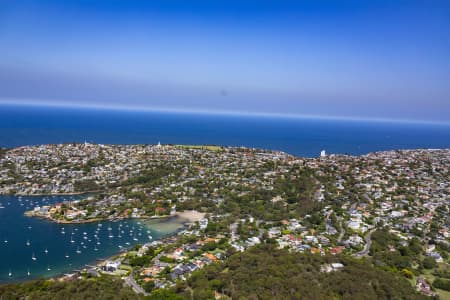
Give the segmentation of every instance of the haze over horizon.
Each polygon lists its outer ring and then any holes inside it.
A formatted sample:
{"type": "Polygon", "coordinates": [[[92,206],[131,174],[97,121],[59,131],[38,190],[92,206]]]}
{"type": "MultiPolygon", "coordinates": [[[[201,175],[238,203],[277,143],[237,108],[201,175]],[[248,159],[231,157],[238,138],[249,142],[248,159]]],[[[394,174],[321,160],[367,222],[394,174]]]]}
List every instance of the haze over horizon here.
{"type": "Polygon", "coordinates": [[[137,1],[3,1],[0,5],[0,103],[88,106],[114,108],[158,109],[180,111],[201,111],[334,117],[450,122],[450,6],[447,1],[282,1],[197,1],[189,2],[173,0],[145,2],[137,1]]]}

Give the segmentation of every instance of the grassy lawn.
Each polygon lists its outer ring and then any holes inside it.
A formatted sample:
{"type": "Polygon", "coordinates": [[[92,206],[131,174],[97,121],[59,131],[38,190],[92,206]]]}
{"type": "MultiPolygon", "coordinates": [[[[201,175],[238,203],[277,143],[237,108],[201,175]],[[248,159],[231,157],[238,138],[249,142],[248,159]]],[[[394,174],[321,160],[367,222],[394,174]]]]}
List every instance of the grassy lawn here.
{"type": "Polygon", "coordinates": [[[434,271],[432,270],[425,270],[423,271],[423,275],[431,284],[434,281],[435,277],[432,273],[434,271]]]}
{"type": "Polygon", "coordinates": [[[132,267],[131,266],[122,264],[120,267],[121,270],[131,271],[132,269],[132,267]]]}
{"type": "Polygon", "coordinates": [[[437,293],[438,293],[440,298],[438,299],[443,300],[450,300],[450,293],[449,291],[439,290],[441,289],[436,289],[437,293]]]}
{"type": "MultiPolygon", "coordinates": [[[[450,292],[448,291],[443,290],[439,289],[435,289],[439,296],[439,299],[444,300],[450,300],[450,292]]],[[[423,276],[428,282],[432,284],[435,278],[436,277],[432,274],[433,270],[424,270],[423,272],[423,276]]],[[[415,285],[416,279],[416,278],[413,279],[409,281],[411,281],[413,285],[415,285]]]]}
{"type": "Polygon", "coordinates": [[[196,149],[200,149],[212,151],[221,151],[223,147],[211,145],[177,145],[175,146],[181,148],[196,149]]]}

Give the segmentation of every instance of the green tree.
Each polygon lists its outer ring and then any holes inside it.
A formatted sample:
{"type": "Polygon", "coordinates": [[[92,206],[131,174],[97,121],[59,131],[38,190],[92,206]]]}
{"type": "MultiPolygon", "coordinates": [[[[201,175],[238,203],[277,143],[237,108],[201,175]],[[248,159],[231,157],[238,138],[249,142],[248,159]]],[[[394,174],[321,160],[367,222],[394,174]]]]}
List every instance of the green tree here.
{"type": "Polygon", "coordinates": [[[423,259],[422,264],[425,269],[431,269],[435,268],[437,264],[434,258],[428,256],[423,259]]]}

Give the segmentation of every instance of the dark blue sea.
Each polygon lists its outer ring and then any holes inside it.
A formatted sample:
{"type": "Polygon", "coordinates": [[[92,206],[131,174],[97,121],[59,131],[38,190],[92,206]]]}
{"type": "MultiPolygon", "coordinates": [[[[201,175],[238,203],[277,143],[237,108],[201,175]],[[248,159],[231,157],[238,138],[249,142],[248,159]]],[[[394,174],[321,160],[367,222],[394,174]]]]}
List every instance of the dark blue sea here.
{"type": "MultiPolygon", "coordinates": [[[[316,157],[323,148],[329,153],[363,154],[380,150],[418,148],[450,148],[450,125],[329,120],[271,117],[243,116],[183,113],[141,112],[93,109],[78,109],[0,105],[0,147],[8,147],[52,143],[83,142],[118,144],[206,144],[253,147],[280,150],[299,156],[316,157]]],[[[130,247],[134,244],[148,241],[148,234],[157,239],[176,230],[182,225],[175,220],[140,224],[136,221],[123,221],[121,226],[127,230],[123,237],[118,237],[119,224],[103,223],[101,229],[98,224],[64,225],[51,223],[44,220],[25,217],[22,212],[37,205],[57,201],[64,201],[63,197],[30,197],[0,196],[0,283],[52,276],[82,268],[98,259],[114,254],[122,247],[130,247]],[[114,232],[114,238],[109,238],[107,228],[114,232]],[[131,230],[138,233],[137,239],[132,235],[131,230]],[[101,243],[97,244],[95,234],[101,243]]]]}
{"type": "Polygon", "coordinates": [[[320,151],[324,149],[329,153],[352,154],[358,155],[381,150],[421,148],[450,148],[450,125],[444,124],[358,121],[346,121],[340,120],[231,115],[182,113],[122,111],[115,110],[60,108],[49,107],[0,105],[0,147],[14,147],[18,146],[51,143],[82,142],[117,144],[155,144],[159,142],[163,144],[200,144],[255,147],[284,151],[294,155],[312,157],[318,156],[320,151]]]}

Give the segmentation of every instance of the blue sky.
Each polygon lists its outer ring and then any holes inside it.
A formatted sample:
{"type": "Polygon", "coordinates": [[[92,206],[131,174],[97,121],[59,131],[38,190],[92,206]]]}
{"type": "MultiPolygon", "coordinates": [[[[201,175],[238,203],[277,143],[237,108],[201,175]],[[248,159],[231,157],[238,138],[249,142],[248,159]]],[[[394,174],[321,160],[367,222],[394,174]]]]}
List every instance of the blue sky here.
{"type": "Polygon", "coordinates": [[[255,1],[127,0],[39,1],[5,0],[0,2],[0,102],[23,103],[201,111],[227,111],[245,113],[269,113],[339,117],[450,121],[450,1],[287,1],[255,1]]]}

